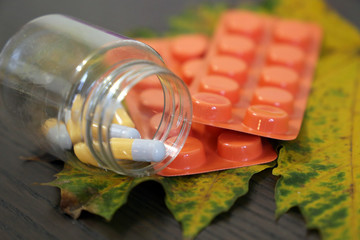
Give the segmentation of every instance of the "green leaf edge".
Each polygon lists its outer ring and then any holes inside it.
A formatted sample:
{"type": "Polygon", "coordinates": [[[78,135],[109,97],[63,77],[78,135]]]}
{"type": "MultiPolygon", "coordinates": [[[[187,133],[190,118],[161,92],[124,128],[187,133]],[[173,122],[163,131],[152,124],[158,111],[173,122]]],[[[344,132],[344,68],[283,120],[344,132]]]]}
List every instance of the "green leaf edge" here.
{"type": "MultiPolygon", "coordinates": [[[[311,220],[312,216],[307,213],[304,207],[301,203],[291,204],[291,206],[284,208],[279,208],[279,198],[281,194],[279,189],[279,185],[284,181],[284,177],[281,174],[282,170],[278,170],[278,167],[275,167],[272,172],[274,176],[279,176],[278,180],[275,186],[275,200],[277,208],[275,214],[276,219],[278,219],[284,214],[292,208],[297,207],[304,218],[307,228],[312,229],[318,229],[322,237],[325,237],[321,226],[314,224],[311,220]]],[[[323,4],[324,12],[318,14],[324,14],[325,11],[328,11],[328,15],[333,18],[337,18],[339,22],[343,22],[340,26],[336,26],[337,28],[345,30],[351,32],[352,36],[351,42],[349,47],[343,50],[342,53],[351,52],[355,52],[353,55],[355,62],[356,60],[355,55],[359,56],[360,50],[360,34],[358,29],[351,23],[345,19],[341,17],[338,13],[325,4],[324,1],[316,0],[317,3],[323,4]]],[[[329,43],[325,41],[322,47],[319,61],[326,55],[332,54],[336,51],[342,50],[342,46],[329,43]]],[[[291,146],[291,142],[286,142],[283,146],[279,153],[278,161],[280,165],[283,158],[287,158],[285,152],[287,151],[288,145],[291,146]]],[[[312,21],[317,22],[321,27],[327,19],[323,16],[323,21],[317,21],[313,19],[312,20],[310,16],[306,16],[312,21]]],[[[290,16],[294,18],[293,14],[290,10],[287,14],[281,14],[277,13],[279,16],[288,18],[290,16]]],[[[295,18],[302,20],[310,20],[306,18],[299,18],[295,16],[295,18]]],[[[323,25],[324,33],[327,34],[327,29],[323,25]]]]}

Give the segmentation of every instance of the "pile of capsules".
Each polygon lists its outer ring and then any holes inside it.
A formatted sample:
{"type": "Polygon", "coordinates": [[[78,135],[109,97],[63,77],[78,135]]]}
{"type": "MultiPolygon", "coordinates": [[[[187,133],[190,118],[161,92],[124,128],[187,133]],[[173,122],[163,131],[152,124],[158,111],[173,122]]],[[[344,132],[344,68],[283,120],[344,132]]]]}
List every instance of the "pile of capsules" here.
{"type": "MultiPolygon", "coordinates": [[[[130,160],[134,160],[142,162],[159,162],[164,159],[166,152],[165,146],[162,142],[157,140],[141,139],[141,136],[134,123],[123,106],[118,103],[109,131],[111,149],[115,159],[130,160]]],[[[84,103],[82,97],[78,93],[75,97],[71,110],[66,118],[65,123],[58,123],[57,119],[53,118],[47,119],[42,126],[42,131],[46,136],[50,143],[55,143],[63,149],[71,150],[72,146],[75,154],[82,162],[99,167],[98,163],[92,155],[88,147],[82,139],[80,127],[77,120],[80,119],[81,109],[84,103]]],[[[94,123],[91,129],[93,138],[96,138],[98,129],[98,125],[94,123]]],[[[93,139],[95,143],[97,139],[93,139]]]]}
{"type": "MultiPolygon", "coordinates": [[[[291,140],[296,138],[300,129],[320,47],[322,33],[320,28],[314,24],[284,19],[237,10],[231,10],[222,14],[212,39],[200,34],[183,35],[171,38],[153,39],[138,39],[154,48],[163,58],[168,68],[178,75],[188,85],[192,97],[193,111],[193,122],[191,130],[183,148],[174,161],[161,171],[159,175],[167,176],[188,175],[265,163],[275,160],[277,156],[267,138],[283,140],[291,140]]],[[[109,134],[113,136],[112,147],[114,156],[123,159],[156,162],[164,158],[166,150],[161,141],[139,139],[138,125],[132,116],[144,114],[140,111],[128,114],[121,106],[116,114],[109,134]],[[124,122],[116,121],[118,114],[120,119],[130,119],[124,122]],[[131,151],[136,145],[143,150],[131,151]],[[136,157],[131,152],[141,152],[136,157]],[[141,143],[134,144],[138,138],[141,143]]],[[[147,109],[154,109],[145,127],[154,132],[159,125],[164,100],[159,80],[149,79],[141,82],[141,93],[137,95],[135,101],[128,101],[129,109],[138,109],[145,105],[147,109]],[[132,102],[137,102],[136,106],[131,106],[132,102]]],[[[71,136],[72,130],[70,120],[65,126],[70,134],[68,148],[73,144],[75,153],[81,161],[94,165],[98,164],[92,159],[86,145],[78,141],[75,136],[71,136]]],[[[47,127],[51,126],[53,120],[49,120],[47,127]]],[[[76,103],[71,111],[76,111],[76,103]]]]}

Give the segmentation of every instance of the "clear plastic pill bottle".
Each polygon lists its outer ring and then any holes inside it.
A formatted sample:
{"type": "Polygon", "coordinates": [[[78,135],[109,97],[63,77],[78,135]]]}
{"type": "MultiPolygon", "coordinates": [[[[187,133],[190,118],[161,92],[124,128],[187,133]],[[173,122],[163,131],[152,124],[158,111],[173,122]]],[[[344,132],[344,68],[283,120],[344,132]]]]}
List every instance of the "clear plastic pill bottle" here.
{"type": "Polygon", "coordinates": [[[0,54],[0,115],[6,124],[13,124],[18,134],[30,139],[41,149],[65,161],[76,156],[84,162],[125,175],[134,176],[145,176],[157,173],[167,166],[178,154],[185,142],[190,130],[192,114],[191,98],[188,89],[181,79],[168,70],[157,52],[145,44],[67,16],[54,14],[40,17],[24,25],[6,44],[0,54]],[[153,147],[152,142],[160,143],[163,148],[158,151],[156,143],[153,147]],[[163,149],[164,155],[157,156],[163,149]],[[150,151],[152,147],[156,150],[150,151]],[[152,157],[154,151],[156,156],[152,157]]]}

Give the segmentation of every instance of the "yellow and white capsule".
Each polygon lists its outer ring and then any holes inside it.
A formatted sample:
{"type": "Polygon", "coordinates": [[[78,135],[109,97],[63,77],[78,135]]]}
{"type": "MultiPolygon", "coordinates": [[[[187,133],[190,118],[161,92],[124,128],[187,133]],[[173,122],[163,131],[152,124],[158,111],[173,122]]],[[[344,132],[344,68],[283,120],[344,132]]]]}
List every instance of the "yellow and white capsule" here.
{"type": "MultiPolygon", "coordinates": [[[[164,145],[161,141],[155,140],[134,139],[118,138],[112,138],[110,141],[111,148],[115,159],[128,160],[143,162],[159,162],[164,159],[166,154],[166,150],[164,145]]],[[[97,162],[91,153],[88,147],[83,141],[74,145],[74,152],[78,159],[83,162],[97,167],[99,166],[97,162]]]]}
{"type": "Polygon", "coordinates": [[[110,139],[110,143],[113,154],[116,159],[129,160],[144,162],[159,162],[164,159],[166,154],[166,150],[165,146],[161,141],[157,140],[137,139],[115,138],[110,139]]]}
{"type": "Polygon", "coordinates": [[[63,149],[71,149],[72,147],[72,142],[69,134],[64,123],[62,122],[58,122],[58,120],[54,118],[50,118],[46,120],[42,126],[42,131],[45,136],[50,143],[54,145],[58,146],[63,149]]]}

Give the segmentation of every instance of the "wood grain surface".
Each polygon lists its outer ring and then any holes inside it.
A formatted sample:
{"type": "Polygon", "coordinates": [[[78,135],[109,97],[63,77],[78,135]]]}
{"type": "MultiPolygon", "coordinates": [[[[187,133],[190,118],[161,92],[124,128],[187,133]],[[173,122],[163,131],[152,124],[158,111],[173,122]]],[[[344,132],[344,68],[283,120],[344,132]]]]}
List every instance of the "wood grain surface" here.
{"type": "MultiPolygon", "coordinates": [[[[43,186],[39,184],[51,181],[54,175],[62,169],[63,164],[59,162],[48,163],[22,160],[21,156],[31,156],[31,143],[23,138],[22,133],[16,134],[4,123],[0,121],[0,240],[15,239],[171,239],[181,239],[181,226],[173,217],[164,204],[164,192],[159,184],[152,182],[146,182],[135,188],[129,197],[128,203],[118,211],[112,221],[108,222],[101,218],[88,213],[83,213],[79,220],[74,220],[63,213],[59,207],[60,196],[59,189],[53,187],[43,186]]],[[[31,1],[21,0],[0,0],[0,48],[4,45],[7,39],[22,25],[31,19],[44,14],[57,12],[74,16],[121,33],[137,27],[149,27],[156,30],[166,30],[168,19],[172,16],[181,13],[183,9],[196,5],[194,1],[172,1],[160,0],[148,1],[144,0],[132,1],[55,1],[35,0],[31,1]]],[[[298,210],[294,209],[276,221],[275,216],[274,187],[277,179],[268,170],[254,176],[250,184],[250,189],[247,195],[237,200],[231,210],[216,217],[212,224],[199,234],[197,239],[319,239],[318,231],[306,229],[304,220],[298,210]]],[[[360,28],[360,2],[356,0],[340,1],[333,0],[327,2],[360,28]]],[[[225,1],[233,5],[239,1],[225,1]]]]}

